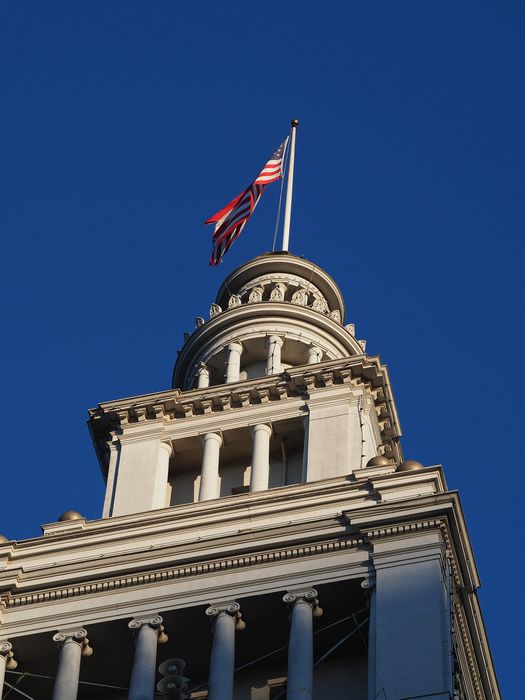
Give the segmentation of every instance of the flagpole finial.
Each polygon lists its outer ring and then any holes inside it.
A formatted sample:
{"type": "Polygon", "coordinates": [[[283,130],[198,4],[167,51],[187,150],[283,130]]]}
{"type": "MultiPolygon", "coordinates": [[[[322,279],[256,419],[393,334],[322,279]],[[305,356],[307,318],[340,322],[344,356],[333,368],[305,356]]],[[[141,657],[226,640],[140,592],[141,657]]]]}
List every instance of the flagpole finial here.
{"type": "Polygon", "coordinates": [[[293,119],[291,122],[291,126],[293,127],[297,127],[299,125],[299,121],[297,119],[293,119]]]}

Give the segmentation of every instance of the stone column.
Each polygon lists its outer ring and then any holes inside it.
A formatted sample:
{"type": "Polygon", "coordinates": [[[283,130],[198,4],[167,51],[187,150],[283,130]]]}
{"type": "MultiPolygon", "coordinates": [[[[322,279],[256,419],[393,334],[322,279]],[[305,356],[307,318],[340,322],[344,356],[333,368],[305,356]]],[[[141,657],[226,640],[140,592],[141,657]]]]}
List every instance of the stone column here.
{"type": "Polygon", "coordinates": [[[75,629],[61,630],[54,635],[53,640],[59,645],[59,664],[52,695],[52,700],[76,700],[78,691],[78,685],[80,670],[81,656],[90,656],[94,650],[90,647],[86,629],[81,628],[75,629]]]}
{"type": "Polygon", "coordinates": [[[171,443],[165,442],[160,442],[158,451],[153,498],[152,509],[158,509],[167,507],[167,493],[169,470],[169,461],[173,451],[171,443]]]}
{"type": "Polygon", "coordinates": [[[368,644],[368,679],[367,683],[368,689],[368,697],[372,700],[376,697],[376,611],[375,588],[375,580],[372,575],[361,582],[361,587],[367,595],[367,601],[369,608],[369,621],[368,644]]]}
{"type": "Polygon", "coordinates": [[[252,459],[250,485],[250,492],[267,490],[269,485],[269,455],[270,439],[272,432],[272,428],[266,424],[258,424],[251,427],[253,440],[252,453],[252,459]]]}
{"type": "Polygon", "coordinates": [[[110,454],[108,471],[102,517],[106,518],[110,517],[113,505],[113,500],[115,495],[116,477],[118,469],[117,469],[120,453],[120,441],[115,431],[111,431],[111,440],[108,444],[110,454]]]}
{"type": "Polygon", "coordinates": [[[208,368],[203,364],[202,364],[199,369],[197,373],[197,388],[205,388],[209,387],[210,377],[208,368]]]}
{"type": "Polygon", "coordinates": [[[202,435],[203,453],[201,471],[201,478],[199,492],[199,501],[209,500],[214,499],[219,497],[219,460],[220,448],[222,444],[222,438],[220,434],[211,432],[202,435]]]}
{"type": "Polygon", "coordinates": [[[0,641],[0,698],[3,697],[3,691],[5,675],[5,670],[14,670],[17,666],[12,650],[12,644],[7,641],[0,641]]]}
{"type": "Polygon", "coordinates": [[[228,383],[239,381],[240,373],[240,361],[243,348],[242,344],[238,342],[232,342],[225,347],[228,353],[225,382],[228,383]]]}
{"type": "Polygon", "coordinates": [[[168,639],[162,624],[162,617],[155,615],[132,619],[128,624],[129,628],[136,631],[135,650],[128,700],[152,700],[155,689],[157,643],[165,643],[168,639]]]}
{"type": "Polygon", "coordinates": [[[281,337],[274,335],[270,335],[267,339],[267,357],[265,375],[279,374],[282,370],[281,365],[281,350],[284,341],[281,337]]]}
{"type": "Polygon", "coordinates": [[[318,606],[317,592],[314,588],[309,590],[288,592],[283,598],[284,602],[289,604],[291,608],[291,626],[288,651],[288,661],[287,700],[312,700],[313,692],[313,616],[319,617],[322,613],[322,609],[318,606]]]}
{"type": "Polygon", "coordinates": [[[308,355],[307,364],[315,364],[320,362],[322,358],[323,352],[318,346],[312,345],[308,347],[308,355]]]}
{"type": "Polygon", "coordinates": [[[232,700],[233,694],[235,647],[235,630],[239,631],[245,628],[245,624],[241,618],[240,607],[237,601],[209,606],[205,613],[213,620],[213,639],[211,655],[208,688],[208,700],[232,700]]]}

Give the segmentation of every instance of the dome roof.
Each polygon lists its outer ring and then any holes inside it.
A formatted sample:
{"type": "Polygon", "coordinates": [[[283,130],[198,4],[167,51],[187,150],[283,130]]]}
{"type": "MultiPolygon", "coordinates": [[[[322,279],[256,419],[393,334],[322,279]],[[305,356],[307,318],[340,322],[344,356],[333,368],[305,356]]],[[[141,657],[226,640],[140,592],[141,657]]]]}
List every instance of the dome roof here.
{"type": "Polygon", "coordinates": [[[227,308],[231,294],[241,292],[253,281],[266,278],[274,280],[281,278],[292,281],[296,279],[302,281],[307,290],[318,291],[326,301],[330,312],[339,311],[341,321],[344,322],[345,308],[343,297],[335,281],[321,268],[312,262],[284,251],[279,251],[274,253],[267,253],[259,256],[242,265],[232,272],[223,282],[217,294],[216,301],[222,308],[227,308]]]}
{"type": "Polygon", "coordinates": [[[265,354],[264,343],[269,336],[277,336],[285,339],[282,361],[284,367],[299,366],[309,363],[308,348],[313,348],[320,358],[328,360],[364,354],[364,343],[355,339],[353,325],[343,326],[345,308],[342,294],[333,279],[314,263],[286,252],[278,252],[259,256],[247,262],[232,272],[222,283],[217,294],[215,303],[211,305],[209,321],[199,316],[196,320],[196,330],[188,335],[175,364],[173,375],[173,388],[192,389],[204,365],[212,376],[212,384],[221,383],[221,376],[224,372],[226,348],[234,344],[242,347],[243,376],[255,377],[263,374],[262,361],[265,354]]]}

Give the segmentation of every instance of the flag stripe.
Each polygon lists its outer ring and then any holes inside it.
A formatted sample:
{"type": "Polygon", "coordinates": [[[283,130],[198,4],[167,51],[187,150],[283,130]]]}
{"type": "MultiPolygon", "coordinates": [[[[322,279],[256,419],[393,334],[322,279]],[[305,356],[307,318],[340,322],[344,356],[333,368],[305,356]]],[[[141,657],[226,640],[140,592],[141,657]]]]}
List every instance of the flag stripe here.
{"type": "Polygon", "coordinates": [[[282,177],[283,160],[288,140],[288,137],[279,147],[263,168],[255,180],[239,195],[205,222],[206,224],[215,223],[213,238],[213,248],[210,260],[210,265],[214,266],[221,262],[222,258],[243,230],[267,185],[278,180],[282,177]]]}

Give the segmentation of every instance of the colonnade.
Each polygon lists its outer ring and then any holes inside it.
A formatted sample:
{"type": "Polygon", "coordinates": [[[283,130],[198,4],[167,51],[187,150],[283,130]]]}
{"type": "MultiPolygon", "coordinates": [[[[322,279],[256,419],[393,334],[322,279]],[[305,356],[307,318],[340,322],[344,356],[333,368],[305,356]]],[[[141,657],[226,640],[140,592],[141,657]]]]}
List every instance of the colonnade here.
{"type": "MultiPolygon", "coordinates": [[[[220,479],[219,472],[220,450],[223,443],[222,435],[217,432],[208,432],[201,436],[202,449],[201,476],[198,501],[215,499],[219,497],[220,479]]],[[[252,454],[251,467],[250,492],[266,490],[269,488],[270,454],[270,440],[272,433],[271,425],[263,423],[251,425],[252,441],[252,454]]]]}
{"type": "MultiPolygon", "coordinates": [[[[282,372],[282,361],[281,357],[284,340],[280,335],[269,335],[266,339],[266,354],[265,375],[277,374],[282,372]]],[[[240,377],[241,363],[241,359],[244,348],[240,341],[233,341],[225,346],[226,354],[225,384],[239,381],[240,377]]],[[[210,384],[210,372],[206,365],[202,363],[197,371],[197,388],[207,388],[210,384]]],[[[307,364],[313,364],[321,362],[323,355],[322,349],[317,346],[312,344],[307,348],[307,364]]]]}
{"type": "MultiPolygon", "coordinates": [[[[317,597],[317,590],[313,589],[290,591],[284,595],[283,600],[289,607],[291,620],[288,653],[288,667],[287,700],[311,700],[313,691],[313,618],[323,615],[317,597]]],[[[213,636],[208,679],[208,700],[232,700],[234,685],[235,651],[235,633],[245,628],[238,601],[230,601],[211,605],[205,612],[212,622],[213,636]]],[[[127,700],[152,700],[155,690],[157,645],[168,641],[161,616],[156,614],[133,618],[127,626],[135,633],[135,649],[127,700]]],[[[55,678],[52,700],[76,700],[77,696],[82,657],[93,654],[85,628],[60,629],[52,638],[58,646],[59,654],[58,668],[55,678]]],[[[0,645],[0,698],[2,694],[6,667],[10,670],[16,667],[10,642],[4,640],[0,645]]]]}
{"type": "MultiPolygon", "coordinates": [[[[198,500],[203,501],[218,498],[220,481],[219,472],[219,464],[220,452],[223,442],[222,435],[217,432],[208,432],[201,436],[203,450],[201,466],[201,476],[198,500]]],[[[271,425],[265,423],[261,423],[251,426],[252,438],[252,455],[250,484],[249,488],[250,492],[267,490],[269,486],[269,470],[270,440],[272,433],[271,425]]],[[[267,354],[266,365],[266,374],[274,374],[281,372],[281,351],[283,344],[283,338],[277,335],[269,335],[266,341],[267,354]]],[[[241,360],[243,349],[241,342],[236,341],[227,345],[226,383],[239,381],[241,360]]],[[[202,364],[197,373],[198,388],[205,388],[209,386],[210,375],[206,366],[202,364]]],[[[320,362],[323,354],[321,348],[311,344],[308,348],[308,364],[320,362]]]]}

